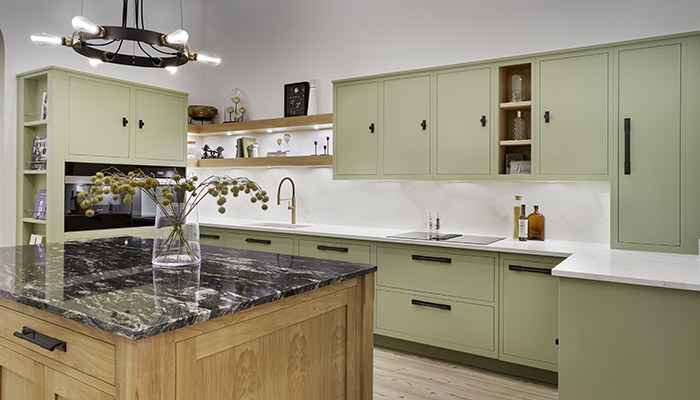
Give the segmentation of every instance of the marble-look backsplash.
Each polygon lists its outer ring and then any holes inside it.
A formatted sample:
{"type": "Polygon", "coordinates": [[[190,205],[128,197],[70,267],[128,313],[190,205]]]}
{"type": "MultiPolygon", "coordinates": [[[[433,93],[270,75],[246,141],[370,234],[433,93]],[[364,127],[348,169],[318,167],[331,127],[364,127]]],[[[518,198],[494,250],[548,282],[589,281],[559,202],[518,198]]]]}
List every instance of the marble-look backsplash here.
{"type": "MultiPolygon", "coordinates": [[[[279,222],[291,222],[291,215],[285,203],[276,206],[276,195],[280,180],[288,175],[295,181],[297,201],[297,224],[310,223],[408,230],[426,230],[428,212],[440,213],[442,232],[507,236],[512,235],[512,208],[515,195],[523,195],[529,214],[536,203],[546,218],[546,238],[550,239],[602,243],[610,243],[610,184],[606,182],[555,183],[551,182],[524,183],[506,182],[374,181],[344,181],[332,180],[332,168],[289,168],[207,169],[191,168],[200,177],[212,175],[246,176],[256,181],[270,194],[269,210],[263,212],[258,204],[251,204],[245,197],[228,202],[226,215],[219,214],[214,199],[206,199],[199,207],[200,220],[225,223],[226,218],[251,218],[279,222]]],[[[282,190],[282,198],[291,197],[291,187],[286,181],[282,190]]]]}

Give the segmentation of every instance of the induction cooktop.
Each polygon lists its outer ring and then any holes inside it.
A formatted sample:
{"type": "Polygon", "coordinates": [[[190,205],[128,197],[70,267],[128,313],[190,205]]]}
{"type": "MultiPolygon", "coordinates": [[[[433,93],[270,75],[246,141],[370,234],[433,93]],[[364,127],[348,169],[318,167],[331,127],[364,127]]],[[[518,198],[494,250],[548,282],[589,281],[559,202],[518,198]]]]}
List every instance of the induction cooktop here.
{"type": "Polygon", "coordinates": [[[457,242],[462,243],[469,244],[488,245],[504,239],[506,237],[481,236],[479,235],[466,235],[454,233],[442,233],[430,235],[428,231],[412,231],[394,235],[390,235],[386,237],[393,238],[424,240],[429,240],[457,242]]]}

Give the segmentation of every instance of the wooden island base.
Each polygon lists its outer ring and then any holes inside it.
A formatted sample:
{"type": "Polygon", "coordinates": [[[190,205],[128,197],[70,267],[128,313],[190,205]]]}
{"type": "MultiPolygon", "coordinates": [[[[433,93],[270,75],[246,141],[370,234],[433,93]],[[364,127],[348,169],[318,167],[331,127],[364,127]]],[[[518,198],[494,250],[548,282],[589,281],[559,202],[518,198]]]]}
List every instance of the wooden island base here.
{"type": "Polygon", "coordinates": [[[137,341],[132,340],[1,298],[0,306],[0,386],[3,400],[20,400],[41,398],[74,400],[115,399],[182,400],[261,399],[371,399],[373,390],[373,313],[374,273],[311,291],[137,341]],[[59,336],[67,342],[67,352],[51,352],[13,336],[13,331],[22,331],[22,324],[38,324],[48,334],[59,336]],[[76,351],[95,342],[94,350],[87,350],[84,359],[76,358],[76,351]]]}

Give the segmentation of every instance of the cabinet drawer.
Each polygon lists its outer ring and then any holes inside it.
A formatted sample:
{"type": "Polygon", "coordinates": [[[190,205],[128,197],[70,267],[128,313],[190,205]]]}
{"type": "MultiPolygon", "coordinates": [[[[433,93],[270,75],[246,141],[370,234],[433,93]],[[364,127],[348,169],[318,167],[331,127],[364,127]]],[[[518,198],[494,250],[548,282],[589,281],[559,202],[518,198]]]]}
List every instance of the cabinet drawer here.
{"type": "Polygon", "coordinates": [[[243,233],[226,232],[226,247],[246,250],[250,250],[275,253],[293,255],[294,253],[294,239],[282,237],[255,232],[243,233]]]}
{"type": "Polygon", "coordinates": [[[220,228],[200,227],[200,244],[205,245],[210,245],[214,246],[225,247],[226,241],[225,243],[226,235],[226,229],[220,228]]]}
{"type": "Polygon", "coordinates": [[[377,333],[437,346],[486,355],[495,351],[495,312],[493,306],[476,305],[449,299],[439,298],[417,293],[401,293],[377,288],[376,295],[376,321],[377,333]]]}
{"type": "Polygon", "coordinates": [[[116,353],[113,345],[59,326],[34,317],[11,310],[0,306],[0,318],[3,322],[0,326],[0,337],[85,373],[110,384],[115,385],[115,363],[116,353]],[[15,332],[22,333],[24,327],[31,329],[42,335],[65,342],[65,352],[58,349],[50,351],[19,337],[15,336],[15,332]]]}
{"type": "Polygon", "coordinates": [[[299,255],[303,256],[350,262],[363,263],[367,264],[370,263],[370,245],[363,245],[351,244],[340,242],[332,242],[303,239],[299,241],[299,255]]]}
{"type": "Polygon", "coordinates": [[[421,247],[405,249],[377,247],[377,285],[394,287],[444,295],[495,302],[496,262],[496,254],[486,254],[479,256],[453,252],[443,252],[421,247]]]}

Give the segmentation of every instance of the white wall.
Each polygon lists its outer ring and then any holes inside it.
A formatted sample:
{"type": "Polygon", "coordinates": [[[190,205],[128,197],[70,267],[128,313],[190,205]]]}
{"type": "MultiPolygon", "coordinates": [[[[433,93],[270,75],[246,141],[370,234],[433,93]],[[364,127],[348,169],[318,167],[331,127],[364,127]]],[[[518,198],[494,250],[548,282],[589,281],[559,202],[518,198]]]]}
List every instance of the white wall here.
{"type": "MultiPolygon", "coordinates": [[[[161,71],[114,66],[89,67],[86,60],[65,48],[41,48],[32,45],[28,37],[37,30],[66,35],[71,33],[70,19],[80,12],[80,1],[25,0],[2,5],[0,24],[6,42],[4,147],[4,187],[15,187],[16,74],[50,64],[190,92],[190,104],[209,104],[221,109],[226,92],[238,86],[249,96],[252,119],[281,117],[283,84],[317,78],[320,113],[332,112],[332,80],[336,79],[456,63],[646,37],[700,30],[700,2],[693,0],[529,0],[476,1],[470,0],[358,0],[351,2],[336,0],[184,0],[185,27],[190,33],[190,47],[196,51],[217,53],[225,60],[219,68],[188,64],[175,77],[161,71]]],[[[437,183],[397,183],[333,182],[325,170],[290,170],[302,188],[300,201],[308,207],[303,218],[327,222],[346,219],[336,212],[336,202],[324,201],[323,195],[310,188],[327,187],[347,202],[359,204],[351,210],[359,215],[375,215],[364,199],[367,193],[386,193],[372,196],[371,204],[391,204],[394,195],[403,198],[393,210],[381,214],[381,224],[412,227],[423,222],[423,209],[465,210],[461,221],[482,221],[478,205],[494,199],[494,215],[511,202],[511,194],[527,192],[529,199],[546,198],[550,205],[541,207],[549,219],[562,208],[582,209],[566,205],[574,198],[596,215],[592,216],[593,226],[578,227],[583,233],[572,234],[548,219],[549,236],[601,242],[609,241],[609,202],[599,201],[609,192],[606,184],[575,184],[437,183]],[[452,196],[411,195],[423,187],[452,196]],[[471,195],[483,200],[465,201],[471,195]]],[[[168,32],[179,27],[179,0],[151,0],[145,3],[146,28],[168,32]]],[[[106,25],[119,25],[121,1],[85,0],[84,16],[106,25]]],[[[14,194],[8,189],[4,196],[4,244],[14,242],[14,194]]],[[[255,179],[274,185],[282,170],[245,170],[255,179]]],[[[486,216],[480,230],[490,230],[494,220],[486,216]]]]}

